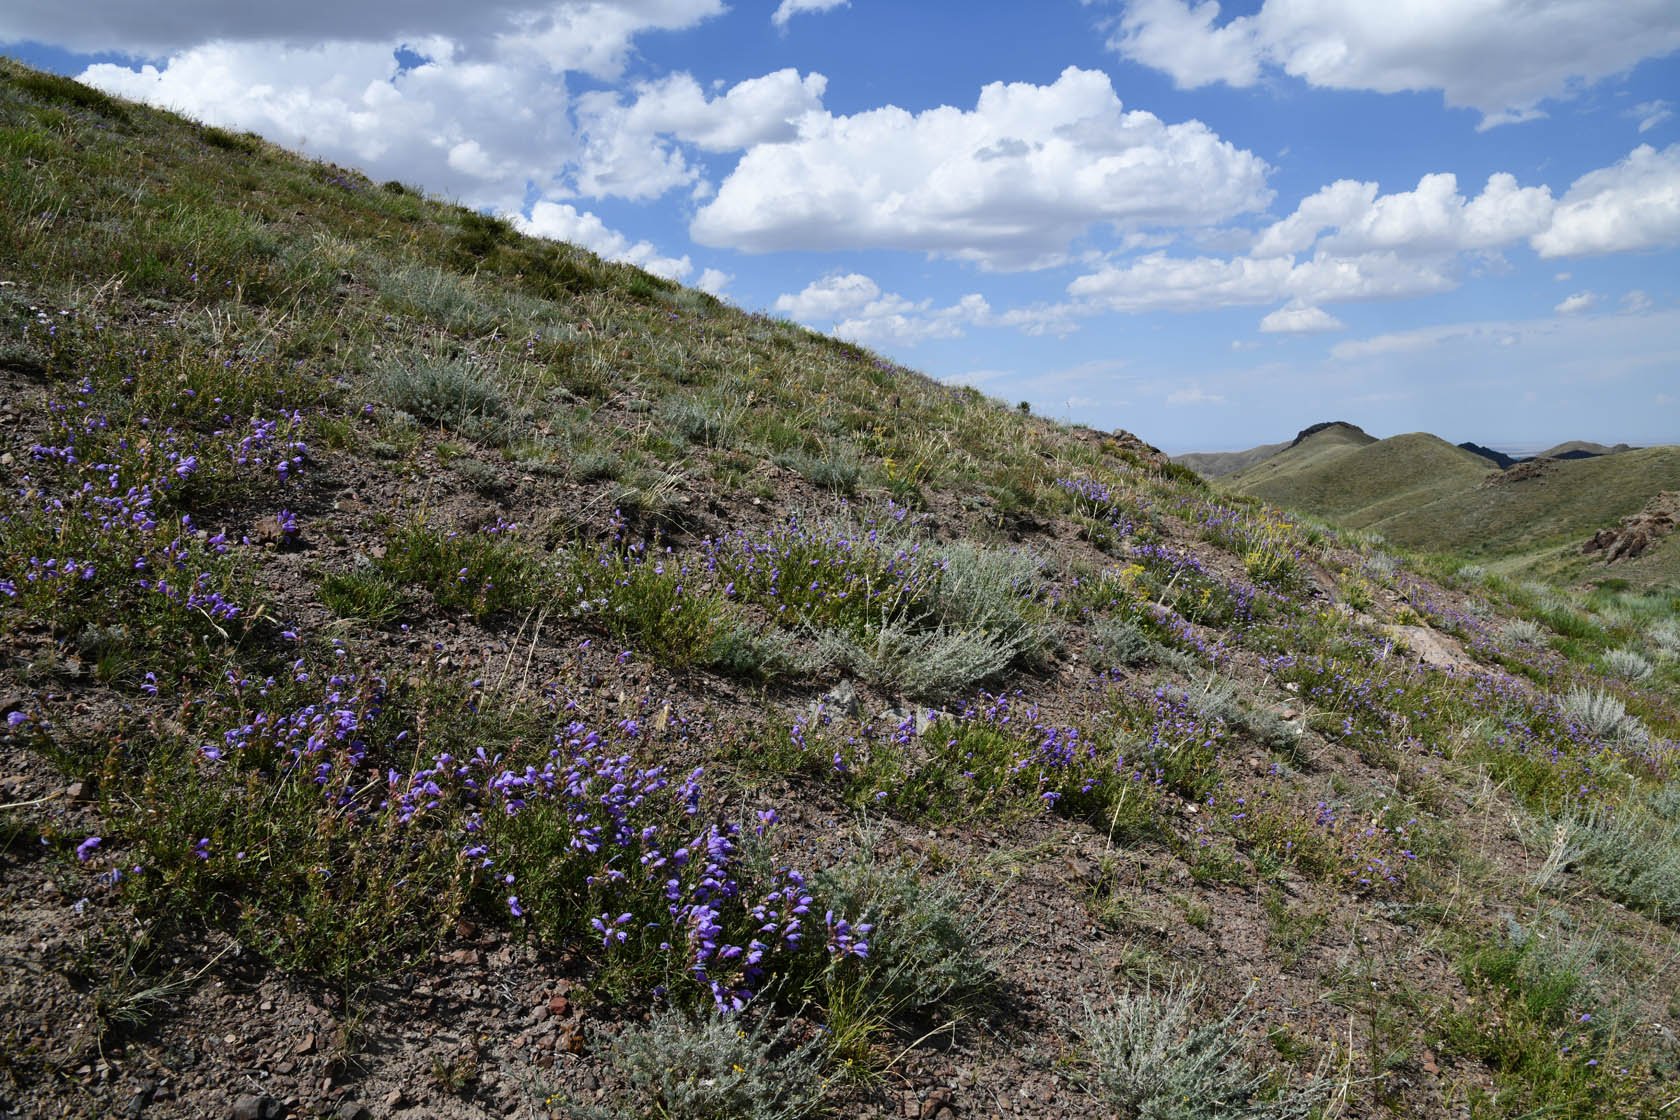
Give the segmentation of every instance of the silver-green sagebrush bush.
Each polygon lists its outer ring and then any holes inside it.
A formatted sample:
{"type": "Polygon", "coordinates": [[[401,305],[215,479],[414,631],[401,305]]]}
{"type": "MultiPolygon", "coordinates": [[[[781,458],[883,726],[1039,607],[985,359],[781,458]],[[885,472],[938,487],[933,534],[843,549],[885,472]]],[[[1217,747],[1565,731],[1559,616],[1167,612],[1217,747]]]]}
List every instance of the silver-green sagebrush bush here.
{"type": "Polygon", "coordinates": [[[1575,687],[1561,698],[1560,705],[1565,718],[1580,727],[1596,739],[1606,742],[1643,742],[1649,739],[1649,733],[1637,719],[1627,713],[1625,703],[1617,697],[1597,689],[1575,687]]]}
{"type": "Polygon", "coordinates": [[[1240,1004],[1222,1018],[1197,1021],[1194,1006],[1199,987],[1192,981],[1170,978],[1158,987],[1152,980],[1141,989],[1118,993],[1109,1007],[1098,1010],[1087,1002],[1081,1032],[1087,1061],[1089,1090],[1125,1120],[1305,1120],[1324,1104],[1331,1090],[1330,1079],[1319,1075],[1306,1088],[1278,1093],[1270,1090],[1276,1078],[1271,1070],[1252,1071],[1243,1058],[1244,1027],[1248,1021],[1240,1004]]]}
{"type": "Polygon", "coordinates": [[[1629,649],[1614,649],[1604,654],[1604,665],[1607,672],[1620,679],[1632,681],[1642,680],[1652,675],[1653,667],[1649,661],[1637,652],[1629,649]]]}
{"type": "Polygon", "coordinates": [[[387,359],[376,373],[377,386],[385,402],[425,422],[458,429],[473,417],[496,419],[503,416],[508,406],[500,387],[478,367],[458,359],[444,359],[418,354],[387,359]]]}
{"type": "Polygon", "coordinates": [[[1002,950],[985,937],[999,908],[997,895],[975,895],[952,875],[925,876],[916,865],[888,865],[877,862],[875,849],[879,836],[867,830],[851,856],[812,877],[817,891],[837,913],[859,914],[870,926],[869,957],[857,969],[850,994],[866,1017],[888,1024],[918,1024],[927,1020],[958,1018],[983,1011],[993,1001],[1001,981],[999,967],[1002,950]]]}
{"type": "Polygon", "coordinates": [[[1570,845],[1578,852],[1586,876],[1610,896],[1663,922],[1680,922],[1680,792],[1667,788],[1656,791],[1641,801],[1598,809],[1588,814],[1557,822],[1568,831],[1570,845]]]}
{"type": "Polygon", "coordinates": [[[796,1120],[815,1113],[829,1084],[826,1049],[818,1042],[793,1043],[787,1024],[773,1031],[764,1017],[751,1024],[741,1017],[708,1015],[696,1019],[672,1009],[656,1013],[648,1022],[629,1026],[615,1036],[601,1033],[594,1039],[628,1086],[610,1108],[585,1108],[573,1113],[591,1120],[636,1120],[654,1116],[675,1120],[796,1120]]]}

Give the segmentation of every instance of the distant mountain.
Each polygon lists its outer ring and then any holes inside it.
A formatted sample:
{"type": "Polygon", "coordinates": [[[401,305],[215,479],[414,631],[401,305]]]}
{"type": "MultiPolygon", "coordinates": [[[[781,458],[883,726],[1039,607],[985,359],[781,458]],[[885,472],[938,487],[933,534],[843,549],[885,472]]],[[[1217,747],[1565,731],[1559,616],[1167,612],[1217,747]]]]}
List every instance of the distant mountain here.
{"type": "MultiPolygon", "coordinates": [[[[1298,433],[1291,441],[1261,445],[1242,451],[1188,453],[1173,457],[1175,461],[1189,467],[1207,479],[1221,478],[1245,471],[1278,455],[1325,431],[1344,428],[1343,439],[1376,441],[1357,426],[1345,421],[1328,421],[1312,425],[1298,433]]],[[[1457,444],[1459,448],[1488,460],[1502,470],[1517,464],[1543,458],[1569,460],[1624,453],[1636,449],[1626,443],[1608,445],[1587,441],[1575,440],[1559,444],[1532,455],[1522,454],[1513,455],[1489,446],[1467,441],[1457,444]]]]}
{"type": "Polygon", "coordinates": [[[1539,453],[1535,458],[1573,459],[1623,453],[1633,449],[1625,443],[1609,446],[1594,442],[1577,440],[1562,443],[1539,453]]]}

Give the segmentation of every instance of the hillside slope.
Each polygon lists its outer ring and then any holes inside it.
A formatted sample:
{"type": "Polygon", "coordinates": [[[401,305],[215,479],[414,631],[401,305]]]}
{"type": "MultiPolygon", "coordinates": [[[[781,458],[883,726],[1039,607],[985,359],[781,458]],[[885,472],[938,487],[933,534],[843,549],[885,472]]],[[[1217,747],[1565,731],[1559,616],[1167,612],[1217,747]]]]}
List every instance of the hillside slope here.
{"type": "MultiPolygon", "coordinates": [[[[1102,1115],[1657,1117],[1679,1073],[1680,847],[1674,736],[1680,732],[1680,600],[1604,593],[1588,598],[1465,572],[1449,576],[1209,488],[1132,437],[1057,425],[823,337],[435,199],[8,63],[0,71],[0,839],[0,1112],[36,1117],[1082,1117],[1102,1115]]],[[[1291,450],[1343,460],[1380,447],[1328,429],[1291,450]]]]}
{"type": "Polygon", "coordinates": [[[1221,483],[1233,491],[1361,527],[1382,519],[1396,509],[1419,504],[1478,482],[1494,469],[1487,460],[1425,433],[1413,433],[1380,440],[1350,438],[1337,430],[1327,430],[1251,469],[1234,474],[1221,483]]]}
{"type": "Polygon", "coordinates": [[[1226,452],[1200,452],[1174,456],[1173,460],[1207,479],[1219,478],[1253,466],[1289,448],[1293,444],[1286,442],[1261,445],[1246,450],[1226,452]]]}
{"type": "Polygon", "coordinates": [[[1579,547],[1594,531],[1640,509],[1656,492],[1680,488],[1680,447],[1666,446],[1577,459],[1559,460],[1539,470],[1514,469],[1525,477],[1484,486],[1470,486],[1429,502],[1391,511],[1374,510],[1362,523],[1402,547],[1436,551],[1459,550],[1489,558],[1559,547],[1579,547]]]}

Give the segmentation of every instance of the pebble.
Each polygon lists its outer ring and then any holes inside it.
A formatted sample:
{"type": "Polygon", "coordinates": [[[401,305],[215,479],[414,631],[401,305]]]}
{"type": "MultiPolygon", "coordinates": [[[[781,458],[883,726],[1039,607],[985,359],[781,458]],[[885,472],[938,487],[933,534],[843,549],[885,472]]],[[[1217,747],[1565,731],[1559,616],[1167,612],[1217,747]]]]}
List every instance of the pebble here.
{"type": "Polygon", "coordinates": [[[229,1113],[229,1120],[279,1120],[282,1113],[280,1104],[271,1097],[247,1094],[236,1099],[229,1113]]]}

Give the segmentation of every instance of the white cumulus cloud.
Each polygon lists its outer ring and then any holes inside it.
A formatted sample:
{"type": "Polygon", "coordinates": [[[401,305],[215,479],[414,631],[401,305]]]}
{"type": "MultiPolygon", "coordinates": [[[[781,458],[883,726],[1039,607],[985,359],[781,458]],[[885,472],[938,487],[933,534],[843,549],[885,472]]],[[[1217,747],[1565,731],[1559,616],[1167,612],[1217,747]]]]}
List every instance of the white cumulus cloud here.
{"type": "Polygon", "coordinates": [[[965,295],[954,304],[936,308],[932,300],[913,301],[897,293],[883,291],[872,278],[858,273],[829,275],[810,284],[800,292],[780,295],[775,303],[775,309],[815,328],[831,322],[833,335],[866,344],[895,343],[911,347],[925,340],[962,337],[968,325],[996,325],[989,303],[979,294],[965,295]]]}
{"type": "Polygon", "coordinates": [[[1680,242],[1680,143],[1659,151],[1648,145],[1639,145],[1623,160],[1610,167],[1592,171],[1576,180],[1559,202],[1550,226],[1532,237],[1532,245],[1542,257],[1588,255],[1653,248],[1680,242]]]}
{"type": "Polygon", "coordinates": [[[805,13],[818,13],[849,5],[849,0],[782,0],[771,16],[772,25],[784,29],[794,15],[805,13]]]}
{"type": "MultiPolygon", "coordinates": [[[[1180,257],[1159,251],[1104,265],[1069,284],[1070,315],[1115,311],[1189,310],[1290,301],[1290,308],[1315,308],[1338,301],[1402,298],[1452,290],[1470,265],[1502,267],[1499,251],[1528,242],[1543,258],[1657,248],[1680,241],[1680,144],[1660,152],[1643,145],[1617,164],[1582,175],[1560,200],[1545,186],[1523,187],[1509,173],[1492,174],[1479,194],[1465,198],[1451,173],[1425,174],[1413,190],[1382,194],[1375,182],[1337,181],[1304,198],[1292,213],[1258,232],[1247,255],[1180,257]]],[[[1267,317],[1274,331],[1300,320],[1286,308],[1267,317]]]]}
{"type": "Polygon", "coordinates": [[[1376,182],[1337,181],[1304,200],[1293,214],[1265,230],[1256,244],[1254,254],[1297,253],[1315,245],[1334,255],[1395,248],[1413,254],[1440,252],[1452,253],[1508,245],[1546,229],[1555,206],[1548,187],[1521,188],[1512,174],[1492,174],[1480,194],[1468,201],[1458,192],[1456,176],[1447,172],[1424,175],[1415,190],[1379,196],[1376,182]]]}
{"type": "Polygon", "coordinates": [[[526,180],[543,179],[559,170],[574,149],[564,87],[529,67],[489,61],[470,62],[459,59],[452,44],[438,40],[427,45],[430,62],[401,72],[389,45],[340,42],[294,48],[244,43],[211,43],[173,56],[163,68],[97,64],[83,72],[82,80],[116,94],[182,111],[210,123],[255,131],[273,140],[367,170],[372,177],[401,179],[481,205],[514,206],[523,196],[526,180]]]}
{"type": "Polygon", "coordinates": [[[1573,96],[1579,88],[1680,48],[1680,24],[1670,0],[1477,0],[1455,3],[1409,0],[1388,4],[1318,0],[1265,0],[1257,12],[1219,22],[1220,6],[1212,0],[1130,0],[1109,45],[1130,60],[1165,71],[1183,88],[1219,82],[1248,87],[1273,68],[1319,87],[1393,92],[1439,90],[1449,106],[1480,110],[1484,127],[1541,116],[1540,102],[1573,96]]]}
{"type": "Polygon", "coordinates": [[[1260,323],[1260,330],[1265,333],[1319,333],[1343,329],[1344,324],[1333,316],[1317,307],[1291,304],[1278,309],[1263,317],[1260,323]]]}
{"type": "Polygon", "coordinates": [[[686,255],[679,258],[663,257],[649,241],[633,242],[623,234],[610,228],[594,213],[579,211],[570,204],[541,201],[533,206],[530,218],[514,217],[514,224],[524,233],[572,243],[588,249],[604,259],[631,264],[667,279],[680,280],[692,272],[692,263],[686,255]]]}
{"type": "Polygon", "coordinates": [[[818,73],[802,76],[791,68],[738,83],[722,95],[709,99],[691,74],[679,73],[635,86],[629,101],[616,91],[592,91],[578,96],[576,113],[584,148],[576,159],[575,192],[586,196],[649,199],[699,180],[701,171],[687,160],[677,141],[706,151],[725,152],[794,138],[797,122],[805,113],[819,110],[827,79],[818,73]]]}
{"type": "Polygon", "coordinates": [[[106,51],[148,57],[171,55],[208,44],[263,43],[276,47],[302,48],[329,43],[360,43],[394,47],[434,38],[448,39],[476,59],[519,55],[555,71],[577,70],[612,78],[623,68],[634,36],[648,29],[683,29],[724,11],[723,0],[486,0],[468,5],[455,0],[406,0],[402,3],[296,0],[286,3],[231,3],[226,0],[169,0],[165,3],[137,4],[127,0],[77,0],[72,13],[64,0],[11,0],[0,9],[0,42],[32,40],[87,53],[106,51]]]}
{"type": "Polygon", "coordinates": [[[690,234],[701,244],[752,251],[899,248],[944,255],[996,268],[1036,267],[1062,261],[1072,241],[1097,223],[1125,231],[1158,227],[1203,227],[1264,207],[1270,199],[1265,161],[1222,140],[1198,120],[1169,125],[1150,113],[1124,110],[1106,74],[1069,67],[1049,86],[1020,83],[986,85],[972,110],[942,107],[915,114],[890,106],[846,117],[811,111],[799,120],[797,140],[753,146],[691,223],[690,234]]]}
{"type": "Polygon", "coordinates": [[[1598,304],[1600,298],[1596,293],[1589,291],[1583,291],[1570,295],[1558,303],[1553,310],[1559,314],[1575,314],[1590,310],[1598,304]]]}

